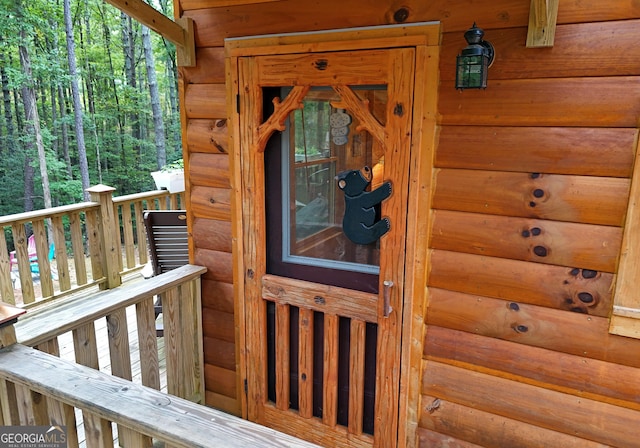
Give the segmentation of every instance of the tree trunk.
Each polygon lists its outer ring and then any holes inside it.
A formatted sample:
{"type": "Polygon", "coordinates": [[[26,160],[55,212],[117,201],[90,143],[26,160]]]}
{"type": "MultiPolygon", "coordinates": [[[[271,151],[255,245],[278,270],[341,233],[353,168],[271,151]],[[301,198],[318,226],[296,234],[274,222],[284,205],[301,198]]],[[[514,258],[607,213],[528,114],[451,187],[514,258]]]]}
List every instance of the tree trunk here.
{"type": "MultiPolygon", "coordinates": [[[[21,42],[19,46],[19,50],[20,62],[25,79],[22,89],[22,98],[25,111],[25,133],[30,137],[28,146],[36,145],[38,156],[43,190],[44,202],[44,207],[49,209],[52,205],[45,151],[40,126],[40,120],[37,108],[35,91],[33,87],[33,79],[30,59],[27,47],[25,46],[26,38],[26,32],[22,28],[20,34],[21,42]]],[[[27,167],[25,167],[25,211],[33,210],[33,177],[30,183],[27,178],[27,167]]]]}
{"type": "MultiPolygon", "coordinates": [[[[135,60],[135,42],[132,18],[123,13],[121,15],[123,48],[125,60],[125,72],[128,85],[137,91],[137,85],[135,60]]],[[[139,167],[140,149],[140,143],[141,136],[139,118],[138,113],[130,113],[129,118],[131,122],[132,135],[133,139],[133,150],[135,158],[135,165],[139,167]]]]}
{"type": "Polygon", "coordinates": [[[69,139],[68,126],[65,119],[67,115],[67,102],[65,96],[63,87],[60,85],[58,85],[58,99],[61,123],[62,143],[62,148],[63,156],[70,181],[73,179],[73,173],[69,149],[69,139]]]}
{"type": "Polygon", "coordinates": [[[74,110],[75,126],[75,132],[78,150],[79,161],[83,191],[85,201],[89,201],[89,194],[87,190],[90,186],[88,166],[84,135],[84,131],[82,115],[82,108],[79,90],[75,52],[75,46],[69,0],[63,0],[66,37],[68,60],[74,110]]]}
{"type": "MultiPolygon", "coordinates": [[[[6,63],[6,58],[4,51],[0,51],[0,78],[2,86],[3,105],[7,139],[6,140],[6,144],[9,154],[13,154],[15,147],[15,132],[13,120],[13,115],[11,109],[11,100],[8,77],[5,68],[6,63]]],[[[1,41],[0,45],[2,45],[1,41]]]]}
{"type": "Polygon", "coordinates": [[[165,131],[161,106],[155,69],[155,61],[151,44],[150,30],[146,26],[142,26],[142,36],[145,59],[146,63],[147,79],[151,103],[153,118],[157,165],[158,169],[162,168],[166,163],[165,131]]]}

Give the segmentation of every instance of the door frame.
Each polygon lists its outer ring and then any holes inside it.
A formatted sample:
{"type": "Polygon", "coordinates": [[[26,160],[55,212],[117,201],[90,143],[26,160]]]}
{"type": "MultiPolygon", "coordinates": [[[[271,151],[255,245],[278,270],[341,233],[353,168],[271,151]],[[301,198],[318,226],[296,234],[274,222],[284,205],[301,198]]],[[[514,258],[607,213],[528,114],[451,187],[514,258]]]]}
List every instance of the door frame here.
{"type": "Polygon", "coordinates": [[[406,250],[404,256],[405,270],[404,283],[400,285],[404,299],[401,334],[398,433],[398,446],[415,446],[417,441],[422,365],[422,350],[424,334],[424,314],[427,302],[428,239],[431,226],[430,217],[433,162],[437,140],[437,113],[438,73],[440,46],[440,24],[435,22],[403,25],[385,26],[230,39],[225,40],[227,82],[228,114],[231,120],[229,128],[230,165],[232,196],[232,228],[233,236],[235,321],[237,368],[237,390],[241,400],[243,417],[248,419],[247,386],[247,358],[245,326],[245,278],[250,275],[244,261],[245,242],[243,238],[243,229],[245,225],[243,174],[240,123],[238,109],[240,89],[238,71],[239,58],[249,56],[384,49],[413,47],[416,53],[411,148],[409,159],[410,174],[407,210],[406,250]]]}

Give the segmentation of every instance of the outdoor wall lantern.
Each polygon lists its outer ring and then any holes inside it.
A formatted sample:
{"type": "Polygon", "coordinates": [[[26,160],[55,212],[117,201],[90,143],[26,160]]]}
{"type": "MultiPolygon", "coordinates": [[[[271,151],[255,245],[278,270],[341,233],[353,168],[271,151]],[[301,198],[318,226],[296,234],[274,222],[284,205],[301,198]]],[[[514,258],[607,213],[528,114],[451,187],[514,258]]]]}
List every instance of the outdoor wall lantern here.
{"type": "Polygon", "coordinates": [[[494,61],[494,47],[489,41],[483,41],[484,31],[476,26],[475,21],[473,26],[464,33],[468,46],[457,56],[456,71],[456,88],[460,90],[469,89],[485,89],[487,86],[487,79],[488,69],[494,61]]]}

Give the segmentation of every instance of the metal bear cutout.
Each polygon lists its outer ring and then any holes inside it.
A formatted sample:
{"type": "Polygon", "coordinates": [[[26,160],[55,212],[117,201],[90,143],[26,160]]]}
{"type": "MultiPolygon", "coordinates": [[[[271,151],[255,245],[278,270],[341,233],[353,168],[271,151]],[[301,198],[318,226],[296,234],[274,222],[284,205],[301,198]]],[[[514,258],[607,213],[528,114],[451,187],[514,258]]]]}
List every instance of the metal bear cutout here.
{"type": "Polygon", "coordinates": [[[385,182],[373,191],[365,191],[372,178],[371,169],[366,165],[362,170],[353,170],[345,171],[337,175],[338,185],[345,195],[345,211],[343,219],[343,232],[353,243],[365,245],[376,241],[390,230],[390,220],[386,217],[376,220],[376,206],[391,195],[392,187],[391,182],[385,182]]]}

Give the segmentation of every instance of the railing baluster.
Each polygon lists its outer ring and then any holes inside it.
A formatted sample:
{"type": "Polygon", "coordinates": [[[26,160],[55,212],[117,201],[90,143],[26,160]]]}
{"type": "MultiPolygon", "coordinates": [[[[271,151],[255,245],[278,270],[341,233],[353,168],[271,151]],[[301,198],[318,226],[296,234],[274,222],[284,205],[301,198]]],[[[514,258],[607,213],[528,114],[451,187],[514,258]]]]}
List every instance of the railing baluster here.
{"type": "Polygon", "coordinates": [[[76,279],[77,285],[84,285],[88,282],[85,258],[85,251],[83,238],[82,225],[81,227],[82,219],[79,211],[69,214],[70,231],[76,279]]]}
{"type": "Polygon", "coordinates": [[[66,291],[71,289],[71,282],[69,274],[68,261],[66,248],[64,224],[61,216],[56,216],[51,218],[53,229],[53,233],[57,273],[56,277],[57,277],[61,291],[66,291]]]}
{"type": "Polygon", "coordinates": [[[135,219],[137,236],[138,248],[139,264],[142,265],[146,264],[148,261],[148,251],[146,235],[144,224],[143,214],[142,201],[136,201],[134,204],[135,219]]]}
{"type": "Polygon", "coordinates": [[[290,407],[290,315],[290,305],[278,303],[276,306],[275,323],[276,321],[275,336],[275,341],[278,341],[275,351],[275,360],[276,366],[275,370],[276,392],[276,407],[281,410],[288,410],[290,407]]]}
{"type": "Polygon", "coordinates": [[[136,304],[136,317],[138,333],[138,341],[140,361],[140,369],[142,384],[160,391],[160,378],[157,340],[154,315],[154,297],[150,297],[136,304]]]}
{"type": "Polygon", "coordinates": [[[300,308],[299,321],[299,355],[298,364],[299,386],[299,412],[302,417],[307,418],[313,417],[313,384],[314,380],[313,361],[314,356],[313,349],[314,319],[313,310],[305,308],[300,308]]]}
{"type": "Polygon", "coordinates": [[[114,443],[111,422],[85,410],[83,410],[83,417],[85,437],[88,448],[105,448],[114,446],[114,443]]]}
{"type": "Polygon", "coordinates": [[[0,231],[3,233],[0,236],[0,296],[3,302],[15,305],[15,299],[13,285],[13,281],[11,277],[11,267],[9,258],[7,245],[4,232],[4,227],[0,225],[0,231]]]}
{"type": "Polygon", "coordinates": [[[338,393],[339,333],[339,317],[336,315],[324,315],[324,376],[323,383],[324,387],[323,392],[323,424],[333,427],[337,424],[338,393]]]}
{"type": "Polygon", "coordinates": [[[135,255],[135,247],[133,233],[133,224],[131,208],[131,203],[127,202],[122,204],[121,209],[122,216],[121,220],[122,222],[121,226],[124,239],[124,249],[127,270],[136,266],[135,255]]]}
{"type": "Polygon", "coordinates": [[[364,369],[365,357],[365,345],[366,325],[364,321],[352,319],[350,331],[350,363],[349,394],[349,405],[348,432],[359,435],[362,434],[363,426],[364,390],[364,381],[365,373],[364,369]]]}
{"type": "Polygon", "coordinates": [[[61,402],[50,397],[47,398],[49,414],[49,425],[56,426],[66,426],[67,432],[67,448],[78,448],[79,446],[76,418],[74,408],[70,405],[61,402]]]}
{"type": "Polygon", "coordinates": [[[98,355],[94,322],[90,322],[73,330],[74,351],[77,363],[98,370],[99,366],[98,355]]]}
{"type": "Polygon", "coordinates": [[[35,296],[31,274],[28,250],[28,243],[25,228],[22,223],[16,223],[12,225],[12,230],[15,247],[22,294],[22,299],[24,304],[28,304],[35,301],[35,296]]]}

